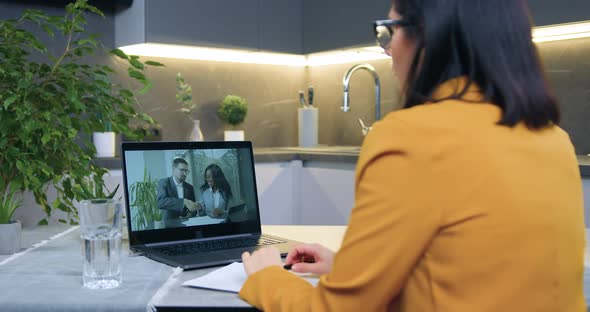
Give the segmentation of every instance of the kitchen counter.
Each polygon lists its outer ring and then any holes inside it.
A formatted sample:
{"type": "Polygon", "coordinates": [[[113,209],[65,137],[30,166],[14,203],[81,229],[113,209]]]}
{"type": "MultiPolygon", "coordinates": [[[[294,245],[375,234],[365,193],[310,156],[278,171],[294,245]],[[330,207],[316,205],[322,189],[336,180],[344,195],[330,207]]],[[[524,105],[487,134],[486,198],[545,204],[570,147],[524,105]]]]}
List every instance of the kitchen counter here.
{"type": "MultiPolygon", "coordinates": [[[[319,146],[310,148],[290,147],[280,147],[254,148],[254,158],[257,163],[290,161],[294,160],[309,161],[336,162],[357,163],[360,147],[356,146],[319,146]]],[[[577,155],[581,176],[590,178],[590,156],[586,155],[577,155]]],[[[121,159],[116,157],[114,158],[100,158],[96,159],[96,163],[108,169],[121,169],[121,159]]]]}
{"type": "Polygon", "coordinates": [[[590,179],[590,156],[586,155],[578,155],[577,157],[580,170],[582,178],[583,177],[589,177],[590,179]]]}

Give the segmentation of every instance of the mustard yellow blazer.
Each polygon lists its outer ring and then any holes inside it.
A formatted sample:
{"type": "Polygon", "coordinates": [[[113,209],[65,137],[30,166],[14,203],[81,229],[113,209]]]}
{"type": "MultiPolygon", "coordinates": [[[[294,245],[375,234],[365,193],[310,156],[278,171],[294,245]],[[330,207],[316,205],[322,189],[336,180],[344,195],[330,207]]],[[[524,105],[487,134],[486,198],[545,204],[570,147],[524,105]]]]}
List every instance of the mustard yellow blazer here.
{"type": "MultiPolygon", "coordinates": [[[[332,271],[321,277],[317,288],[277,266],[264,269],[250,276],[240,292],[241,297],[264,311],[434,311],[505,312],[548,311],[581,312],[586,310],[583,293],[583,256],[585,244],[582,185],[575,153],[567,133],[555,126],[533,132],[521,124],[512,128],[496,124],[502,111],[496,106],[488,103],[474,103],[458,100],[449,100],[438,103],[421,105],[391,113],[375,124],[363,144],[356,171],[356,198],[342,246],[336,255],[332,271]]],[[[439,87],[436,96],[448,94],[465,82],[456,78],[439,87]]],[[[463,99],[480,101],[482,97],[477,87],[471,87],[463,99]]]]}

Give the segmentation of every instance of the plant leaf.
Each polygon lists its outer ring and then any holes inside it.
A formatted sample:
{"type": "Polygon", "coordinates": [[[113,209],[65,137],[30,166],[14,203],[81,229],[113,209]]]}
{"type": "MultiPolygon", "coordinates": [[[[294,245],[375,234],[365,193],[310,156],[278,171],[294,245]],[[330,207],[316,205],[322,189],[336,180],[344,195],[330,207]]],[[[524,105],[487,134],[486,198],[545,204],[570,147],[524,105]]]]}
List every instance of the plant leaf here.
{"type": "Polygon", "coordinates": [[[146,61],[145,63],[146,65],[155,66],[164,66],[165,68],[165,65],[161,63],[154,61],[146,61]]]}
{"type": "Polygon", "coordinates": [[[132,68],[129,68],[128,71],[129,76],[143,82],[144,80],[145,82],[146,78],[144,74],[143,73],[132,68]]]}
{"type": "Polygon", "coordinates": [[[153,82],[150,80],[151,81],[147,81],[147,83],[143,88],[138,91],[139,94],[142,95],[146,94],[153,86],[153,82]]]}
{"type": "Polygon", "coordinates": [[[129,58],[125,52],[120,49],[117,48],[110,51],[110,53],[119,57],[120,58],[125,59],[129,59],[129,58]]]}
{"type": "Polygon", "coordinates": [[[130,60],[129,58],[129,63],[134,67],[138,69],[142,70],[144,69],[144,65],[138,59],[132,58],[130,60]]]}
{"type": "Polygon", "coordinates": [[[13,95],[9,97],[5,100],[3,105],[4,107],[4,109],[8,109],[9,106],[16,101],[17,97],[18,98],[16,94],[13,94],[13,95]]]}

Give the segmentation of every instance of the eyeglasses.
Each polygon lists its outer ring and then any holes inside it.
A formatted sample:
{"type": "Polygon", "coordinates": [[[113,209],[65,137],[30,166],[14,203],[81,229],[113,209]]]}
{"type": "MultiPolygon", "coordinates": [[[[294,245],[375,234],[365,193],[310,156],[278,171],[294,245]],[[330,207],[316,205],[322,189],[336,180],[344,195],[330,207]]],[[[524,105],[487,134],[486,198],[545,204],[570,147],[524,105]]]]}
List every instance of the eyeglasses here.
{"type": "Polygon", "coordinates": [[[190,173],[190,170],[188,169],[177,168],[178,170],[184,173],[190,173]]]}
{"type": "Polygon", "coordinates": [[[409,21],[403,20],[393,20],[389,19],[387,20],[378,20],[373,23],[374,27],[374,31],[376,38],[378,44],[384,49],[388,49],[393,35],[394,34],[394,30],[393,26],[408,26],[413,24],[409,21]]]}

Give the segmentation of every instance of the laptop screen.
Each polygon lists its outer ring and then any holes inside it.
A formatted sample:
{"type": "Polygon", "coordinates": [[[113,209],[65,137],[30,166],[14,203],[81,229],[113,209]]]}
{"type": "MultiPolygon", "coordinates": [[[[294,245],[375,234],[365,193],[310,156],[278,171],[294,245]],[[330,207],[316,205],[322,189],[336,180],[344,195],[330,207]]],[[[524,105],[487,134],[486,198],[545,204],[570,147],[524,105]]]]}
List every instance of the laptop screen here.
{"type": "Polygon", "coordinates": [[[131,245],[251,233],[260,233],[260,221],[251,142],[142,142],[142,143],[122,143],[122,154],[127,220],[131,245]]]}

